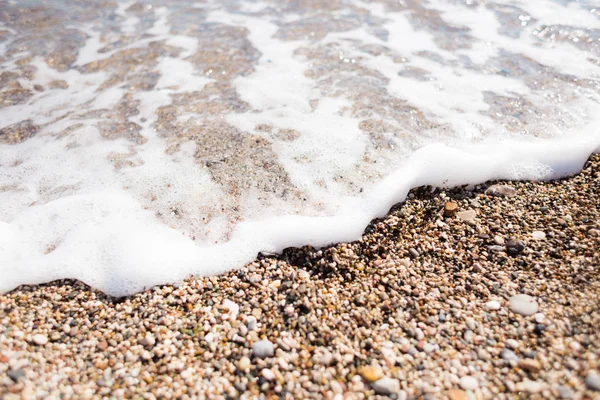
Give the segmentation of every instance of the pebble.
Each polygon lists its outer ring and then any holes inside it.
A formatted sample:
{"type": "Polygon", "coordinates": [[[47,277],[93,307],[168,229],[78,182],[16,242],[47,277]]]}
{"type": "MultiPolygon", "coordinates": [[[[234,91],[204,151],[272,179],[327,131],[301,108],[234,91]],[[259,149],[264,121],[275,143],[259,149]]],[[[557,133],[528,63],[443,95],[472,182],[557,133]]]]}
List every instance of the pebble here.
{"type": "Polygon", "coordinates": [[[249,316],[246,321],[246,325],[247,329],[251,331],[256,330],[258,324],[257,319],[253,316],[249,316]]]}
{"type": "Polygon", "coordinates": [[[465,391],[458,389],[452,389],[447,392],[448,399],[453,400],[469,400],[469,397],[465,391]]]}
{"type": "Polygon", "coordinates": [[[520,368],[529,372],[539,372],[541,368],[541,364],[537,360],[533,359],[524,359],[519,361],[518,365],[520,368]]]}
{"type": "Polygon", "coordinates": [[[389,395],[398,393],[400,390],[400,382],[396,379],[386,377],[378,380],[373,383],[372,386],[376,393],[384,395],[389,395]]]}
{"type": "Polygon", "coordinates": [[[485,192],[485,194],[498,197],[513,197],[516,195],[516,191],[512,186],[508,185],[503,185],[497,184],[489,187],[485,192]]]}
{"type": "Polygon", "coordinates": [[[589,371],[585,379],[585,386],[589,389],[595,391],[600,391],[600,374],[594,371],[589,371]]]}
{"type": "Polygon", "coordinates": [[[222,304],[222,307],[235,319],[237,316],[239,312],[239,305],[234,302],[227,299],[225,299],[222,304]]]}
{"type": "Polygon", "coordinates": [[[487,310],[494,311],[499,310],[501,307],[501,305],[499,301],[493,300],[488,302],[487,302],[485,306],[487,310]]]}
{"type": "Polygon", "coordinates": [[[564,386],[558,386],[556,389],[558,393],[560,399],[570,399],[573,397],[574,393],[572,389],[568,387],[564,386]]]}
{"type": "Polygon", "coordinates": [[[146,334],[145,336],[138,340],[138,342],[140,345],[147,346],[152,346],[157,342],[152,334],[146,334]]]}
{"type": "Polygon", "coordinates": [[[525,316],[529,316],[537,313],[538,309],[538,305],[534,298],[528,295],[524,294],[518,294],[513,296],[509,300],[509,304],[512,311],[517,314],[525,316]]]}
{"type": "Polygon", "coordinates": [[[253,344],[252,348],[254,356],[260,358],[272,357],[274,354],[274,347],[273,343],[266,339],[264,339],[253,344]]]}
{"type": "Polygon", "coordinates": [[[545,382],[537,381],[525,380],[521,382],[520,382],[516,385],[516,389],[517,391],[526,392],[532,394],[541,392],[547,388],[547,384],[545,382]]]}
{"type": "Polygon", "coordinates": [[[374,382],[382,378],[383,378],[384,374],[382,369],[378,366],[366,366],[359,369],[359,372],[362,377],[369,382],[374,382]]]}
{"type": "Polygon", "coordinates": [[[464,221],[471,221],[475,219],[477,215],[475,210],[471,209],[468,209],[468,210],[457,212],[457,217],[464,221]]]}
{"type": "Polygon", "coordinates": [[[461,388],[465,390],[476,390],[479,386],[477,379],[471,376],[463,376],[460,380],[459,384],[460,384],[461,388]]]}
{"type": "Polygon", "coordinates": [[[543,231],[533,231],[531,234],[532,239],[541,240],[545,239],[546,235],[543,231]]]}
{"type": "Polygon", "coordinates": [[[261,375],[266,379],[270,381],[274,380],[275,378],[275,373],[271,370],[267,368],[266,368],[261,371],[261,375]]]}
{"type": "Polygon", "coordinates": [[[519,342],[514,339],[507,339],[505,342],[506,346],[510,349],[517,349],[519,346],[519,342]]]}
{"type": "Polygon", "coordinates": [[[32,337],[33,342],[38,345],[42,346],[48,343],[48,337],[42,334],[37,334],[32,337]]]}
{"type": "Polygon", "coordinates": [[[244,356],[243,358],[242,356],[238,362],[238,369],[243,371],[251,366],[251,360],[247,357],[244,356]]]}
{"type": "Polygon", "coordinates": [[[506,243],[507,253],[512,256],[515,256],[520,254],[525,248],[525,247],[524,243],[518,240],[513,239],[509,239],[506,243]]]}
{"type": "Polygon", "coordinates": [[[501,351],[500,356],[503,360],[510,361],[516,361],[518,360],[518,356],[511,350],[505,348],[501,351]]]}
{"type": "Polygon", "coordinates": [[[457,203],[452,201],[449,201],[445,203],[444,210],[444,216],[449,217],[451,217],[455,215],[458,209],[458,205],[457,203]]]}
{"type": "Polygon", "coordinates": [[[11,369],[7,371],[7,376],[12,380],[15,382],[16,382],[21,378],[25,376],[25,374],[23,370],[21,369],[11,369]]]}

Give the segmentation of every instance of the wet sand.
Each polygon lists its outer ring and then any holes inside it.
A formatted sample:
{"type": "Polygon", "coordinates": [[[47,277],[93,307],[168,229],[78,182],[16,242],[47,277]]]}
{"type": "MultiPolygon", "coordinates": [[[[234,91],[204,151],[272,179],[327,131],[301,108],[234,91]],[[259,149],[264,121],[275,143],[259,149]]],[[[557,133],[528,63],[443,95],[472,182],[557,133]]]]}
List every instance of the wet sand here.
{"type": "Polygon", "coordinates": [[[22,287],[0,297],[0,398],[25,398],[350,398],[365,398],[379,395],[402,399],[460,399],[557,398],[594,399],[599,397],[600,315],[600,156],[594,155],[578,176],[554,182],[501,182],[494,196],[491,182],[476,187],[447,190],[425,187],[413,190],[405,203],[394,207],[386,217],[371,223],[361,240],[320,249],[289,249],[281,256],[265,255],[243,268],[217,277],[188,279],[182,284],[161,286],[123,299],[110,298],[80,282],[64,280],[43,285],[22,287]]]}

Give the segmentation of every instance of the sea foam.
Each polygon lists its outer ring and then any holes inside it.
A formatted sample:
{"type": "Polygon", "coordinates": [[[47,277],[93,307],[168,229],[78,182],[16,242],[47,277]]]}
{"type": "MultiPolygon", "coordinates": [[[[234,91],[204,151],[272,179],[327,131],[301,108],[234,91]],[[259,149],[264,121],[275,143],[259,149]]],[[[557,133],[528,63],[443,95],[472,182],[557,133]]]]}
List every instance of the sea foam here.
{"type": "Polygon", "coordinates": [[[180,2],[169,7],[133,2],[76,7],[60,2],[37,9],[40,20],[53,15],[54,23],[20,21],[19,13],[29,10],[27,4],[9,6],[11,16],[0,28],[1,73],[5,82],[0,88],[0,291],[61,278],[75,278],[114,296],[127,295],[161,283],[172,283],[193,275],[218,274],[252,261],[259,252],[278,252],[289,246],[321,245],[358,239],[371,219],[384,215],[414,187],[422,185],[445,187],[483,182],[490,179],[554,179],[577,173],[591,154],[600,150],[600,19],[595,9],[572,3],[533,1],[477,5],[435,0],[424,6],[382,1],[352,2],[327,9],[290,2],[180,2]],[[34,39],[41,36],[49,38],[41,45],[34,39]],[[60,36],[65,28],[72,31],[67,38],[60,36]]]}

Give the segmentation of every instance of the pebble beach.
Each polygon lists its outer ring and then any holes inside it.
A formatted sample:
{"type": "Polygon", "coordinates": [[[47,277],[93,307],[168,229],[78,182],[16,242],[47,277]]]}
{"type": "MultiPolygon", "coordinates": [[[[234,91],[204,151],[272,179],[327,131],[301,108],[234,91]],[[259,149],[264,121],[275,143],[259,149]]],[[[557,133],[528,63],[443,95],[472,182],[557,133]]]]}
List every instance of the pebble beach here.
{"type": "Polygon", "coordinates": [[[310,248],[288,249],[281,255],[263,255],[241,269],[213,277],[192,277],[177,285],[158,286],[126,298],[111,298],[77,281],[63,280],[35,286],[23,286],[0,297],[0,399],[40,398],[216,398],[352,399],[373,398],[418,399],[600,399],[600,156],[593,155],[578,176],[553,182],[494,182],[453,189],[422,187],[412,190],[406,202],[395,206],[384,218],[371,222],[360,240],[319,249],[310,248]]]}

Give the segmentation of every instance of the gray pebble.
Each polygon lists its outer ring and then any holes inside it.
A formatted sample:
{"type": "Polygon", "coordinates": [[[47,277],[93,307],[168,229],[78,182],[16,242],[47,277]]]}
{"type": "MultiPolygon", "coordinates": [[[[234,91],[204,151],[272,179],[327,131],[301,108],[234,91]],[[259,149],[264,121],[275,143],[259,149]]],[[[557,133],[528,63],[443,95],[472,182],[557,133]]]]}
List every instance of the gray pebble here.
{"type": "Polygon", "coordinates": [[[12,370],[7,371],[7,376],[12,380],[15,382],[19,379],[25,376],[25,375],[24,371],[20,369],[15,369],[17,370],[10,369],[12,370]]]}
{"type": "Polygon", "coordinates": [[[564,386],[558,386],[556,389],[558,393],[560,399],[570,399],[572,398],[574,394],[573,390],[568,387],[564,386]]]}
{"type": "Polygon", "coordinates": [[[600,374],[594,371],[590,371],[587,375],[585,380],[585,384],[588,389],[595,391],[600,391],[600,374]]]}
{"type": "Polygon", "coordinates": [[[274,354],[274,347],[273,343],[266,339],[264,339],[253,344],[252,348],[254,356],[261,358],[272,357],[274,354]]]}
{"type": "Polygon", "coordinates": [[[389,395],[398,393],[400,390],[400,385],[399,380],[385,377],[378,380],[372,384],[372,386],[376,393],[384,395],[389,395]]]}
{"type": "Polygon", "coordinates": [[[511,350],[505,348],[505,349],[502,350],[500,356],[503,360],[509,361],[513,360],[516,361],[518,360],[518,356],[511,350]]]}

